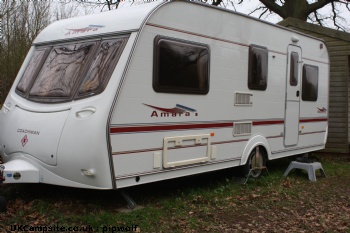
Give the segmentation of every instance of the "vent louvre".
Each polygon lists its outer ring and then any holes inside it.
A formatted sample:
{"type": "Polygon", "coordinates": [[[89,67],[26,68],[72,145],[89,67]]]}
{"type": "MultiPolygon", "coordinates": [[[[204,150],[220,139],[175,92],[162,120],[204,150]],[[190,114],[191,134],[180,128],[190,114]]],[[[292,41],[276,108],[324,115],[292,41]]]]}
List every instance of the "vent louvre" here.
{"type": "Polygon", "coordinates": [[[234,136],[248,135],[251,134],[252,130],[252,122],[241,122],[239,123],[234,123],[234,136]]]}
{"type": "Polygon", "coordinates": [[[240,106],[251,106],[252,104],[252,102],[251,97],[254,96],[250,93],[244,93],[236,92],[235,95],[235,105],[240,106]]]}

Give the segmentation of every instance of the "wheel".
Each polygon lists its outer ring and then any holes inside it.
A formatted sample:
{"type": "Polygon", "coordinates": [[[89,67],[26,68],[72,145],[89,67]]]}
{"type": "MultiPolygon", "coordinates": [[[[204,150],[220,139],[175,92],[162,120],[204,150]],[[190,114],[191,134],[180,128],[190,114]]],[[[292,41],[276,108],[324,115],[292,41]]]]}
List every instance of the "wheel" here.
{"type": "Polygon", "coordinates": [[[246,164],[243,167],[243,175],[247,177],[248,175],[253,178],[259,178],[262,174],[262,167],[263,169],[266,165],[266,159],[264,151],[259,148],[261,147],[256,147],[251,153],[246,164]]]}
{"type": "Polygon", "coordinates": [[[0,212],[6,212],[6,199],[4,197],[0,197],[0,212]]]}

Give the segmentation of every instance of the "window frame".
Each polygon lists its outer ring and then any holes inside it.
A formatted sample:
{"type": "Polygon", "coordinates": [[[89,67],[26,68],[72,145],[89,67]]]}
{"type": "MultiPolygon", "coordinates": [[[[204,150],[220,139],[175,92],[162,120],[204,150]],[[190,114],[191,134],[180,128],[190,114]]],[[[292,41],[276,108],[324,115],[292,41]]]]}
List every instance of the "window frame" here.
{"type": "Polygon", "coordinates": [[[302,100],[305,101],[309,101],[316,102],[318,98],[318,94],[319,72],[319,67],[314,65],[309,64],[305,64],[303,65],[302,76],[302,89],[301,87],[302,93],[302,100]],[[316,69],[317,71],[316,82],[317,80],[316,87],[316,91],[314,95],[309,95],[310,91],[310,85],[314,85],[313,86],[315,85],[309,81],[306,76],[307,72],[306,71],[307,68],[316,69]],[[307,86],[308,84],[309,86],[307,86]]]}
{"type": "MultiPolygon", "coordinates": [[[[268,60],[269,52],[267,48],[268,47],[266,47],[253,44],[249,46],[248,66],[248,88],[251,90],[257,90],[264,91],[267,89],[268,75],[268,60]],[[255,51],[262,51],[266,57],[266,59],[265,76],[266,76],[264,84],[255,84],[256,77],[253,77],[254,73],[253,68],[254,64],[254,60],[255,51]]],[[[260,79],[260,83],[262,79],[260,79]]],[[[259,67],[256,68],[259,69],[259,67]]],[[[262,75],[261,75],[259,76],[264,76],[262,75]]]]}
{"type": "MultiPolygon", "coordinates": [[[[94,65],[95,58],[97,58],[98,52],[100,48],[100,47],[104,42],[116,40],[120,39],[122,41],[121,42],[120,46],[116,52],[115,56],[107,68],[108,69],[105,74],[106,78],[105,77],[101,85],[93,92],[94,93],[88,92],[81,94],[80,92],[81,88],[87,77],[87,73],[85,73],[84,77],[82,77],[75,95],[75,99],[80,99],[85,98],[102,93],[105,89],[119,60],[127,42],[128,37],[114,37],[112,38],[106,38],[100,41],[99,45],[97,47],[91,62],[90,61],[90,65],[94,65]]],[[[85,72],[89,72],[91,67],[88,67],[87,71],[85,72]]]]}
{"type": "Polygon", "coordinates": [[[90,39],[81,39],[81,38],[73,40],[61,42],[46,43],[42,45],[35,46],[35,50],[28,63],[20,79],[15,88],[15,92],[22,97],[34,102],[47,103],[59,103],[82,99],[97,95],[103,92],[106,88],[114,70],[119,61],[120,57],[124,50],[127,42],[130,36],[129,34],[125,35],[114,36],[104,37],[98,37],[90,39]],[[30,95],[31,90],[41,71],[48,57],[52,50],[61,46],[87,43],[91,43],[91,42],[95,43],[91,49],[90,54],[86,57],[86,61],[81,70],[76,82],[73,87],[71,91],[69,96],[65,97],[59,96],[60,97],[48,96],[50,97],[30,95]],[[92,93],[84,94],[79,94],[79,90],[82,84],[85,80],[92,64],[102,43],[106,41],[117,40],[119,39],[122,40],[121,44],[114,59],[112,64],[108,67],[103,84],[92,93]],[[18,85],[21,81],[36,51],[42,49],[46,50],[43,56],[32,74],[31,82],[28,86],[26,92],[24,93],[17,89],[18,85]]]}
{"type": "Polygon", "coordinates": [[[210,48],[208,44],[201,43],[175,38],[159,35],[157,35],[154,39],[153,63],[153,73],[152,86],[154,91],[158,93],[181,94],[194,94],[205,95],[209,93],[210,87],[210,48]],[[176,44],[181,44],[186,45],[190,47],[191,46],[204,49],[207,51],[206,57],[206,61],[205,66],[206,64],[205,84],[204,88],[201,89],[197,87],[187,87],[185,88],[177,86],[168,86],[160,84],[160,76],[159,72],[160,66],[160,46],[159,44],[163,41],[176,44]]]}
{"type": "Polygon", "coordinates": [[[80,82],[83,76],[84,78],[91,62],[92,58],[93,58],[100,43],[101,39],[97,40],[72,41],[60,44],[54,44],[51,48],[42,64],[40,68],[38,68],[38,72],[31,86],[28,91],[27,96],[28,99],[31,100],[38,102],[65,102],[73,100],[73,96],[74,97],[80,82]],[[41,72],[50,54],[53,50],[67,45],[71,45],[87,43],[90,43],[93,42],[95,43],[92,46],[90,54],[86,57],[86,61],[84,65],[82,66],[77,78],[76,82],[73,84],[69,95],[65,97],[61,96],[39,96],[31,95],[31,91],[34,86],[35,81],[38,79],[41,72]]]}
{"type": "Polygon", "coordinates": [[[23,73],[21,78],[18,82],[15,89],[15,92],[19,95],[25,98],[28,98],[28,94],[36,78],[40,71],[42,66],[46,59],[52,48],[52,46],[41,46],[43,47],[38,47],[38,49],[34,48],[33,54],[30,59],[23,73]],[[29,77],[30,81],[29,80],[28,85],[26,88],[25,92],[20,91],[18,88],[19,85],[24,77],[25,74],[33,58],[36,51],[40,51],[38,50],[44,50],[44,53],[38,64],[38,65],[34,70],[31,75],[31,77],[29,77]]]}

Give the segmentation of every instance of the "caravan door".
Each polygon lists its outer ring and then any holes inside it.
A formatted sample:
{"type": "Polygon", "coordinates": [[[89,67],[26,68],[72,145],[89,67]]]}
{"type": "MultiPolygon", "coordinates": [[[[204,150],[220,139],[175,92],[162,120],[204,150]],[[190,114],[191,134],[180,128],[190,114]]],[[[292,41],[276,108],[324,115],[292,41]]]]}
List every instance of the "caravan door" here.
{"type": "Polygon", "coordinates": [[[299,137],[299,126],[300,104],[300,86],[301,66],[302,62],[301,57],[301,48],[293,45],[288,45],[287,72],[286,94],[285,115],[285,119],[284,146],[292,146],[297,145],[299,137]]]}

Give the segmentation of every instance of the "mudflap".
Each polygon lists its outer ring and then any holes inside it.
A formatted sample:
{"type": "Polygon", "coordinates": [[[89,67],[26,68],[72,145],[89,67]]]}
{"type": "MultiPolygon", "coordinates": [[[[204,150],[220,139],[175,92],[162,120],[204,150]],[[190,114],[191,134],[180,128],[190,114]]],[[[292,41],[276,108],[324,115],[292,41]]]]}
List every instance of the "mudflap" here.
{"type": "Polygon", "coordinates": [[[39,169],[34,166],[28,162],[19,159],[15,159],[15,160],[10,161],[0,165],[0,184],[11,183],[39,183],[39,169]]]}

